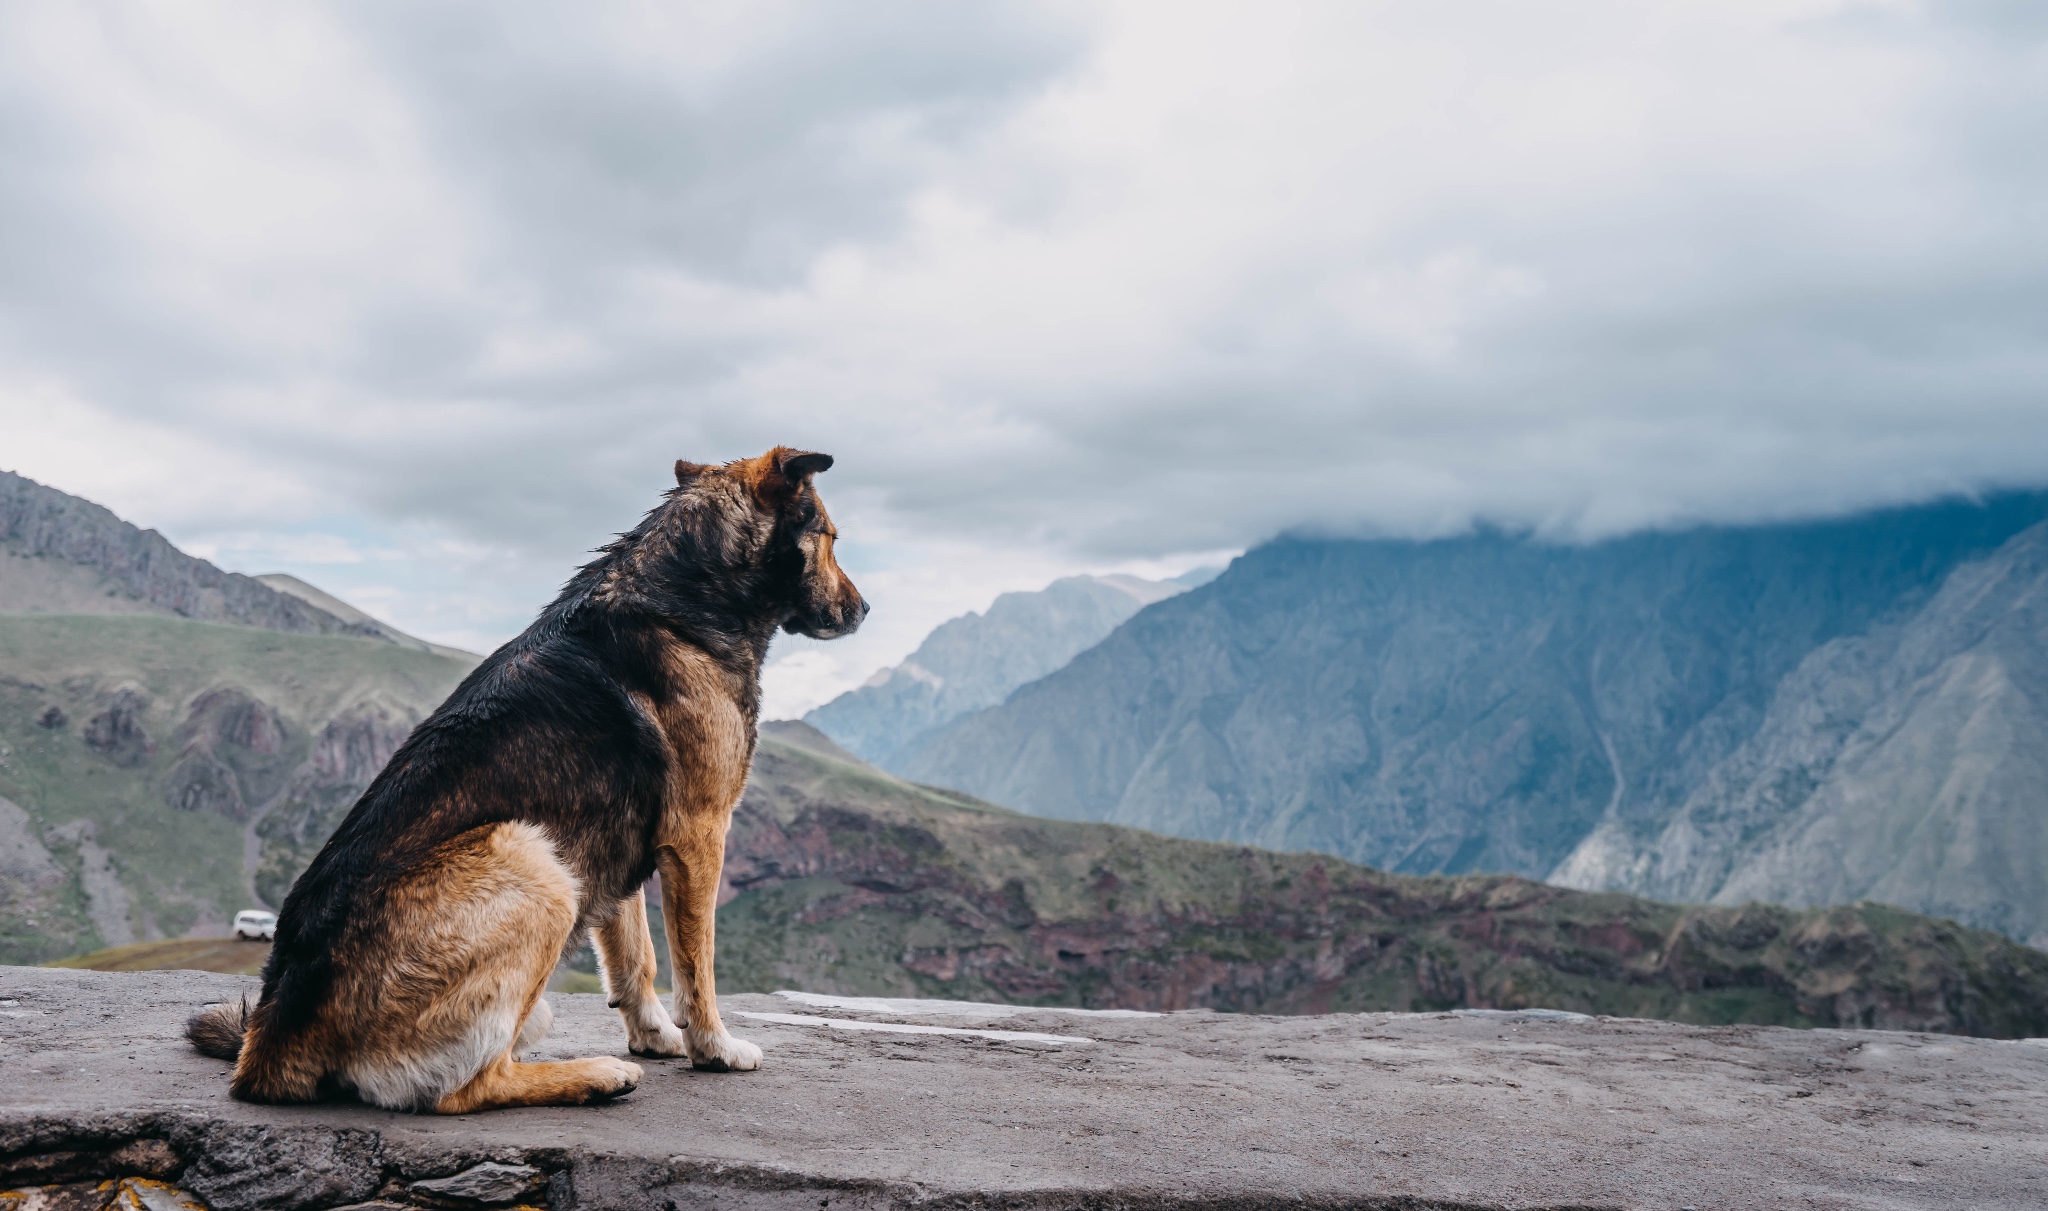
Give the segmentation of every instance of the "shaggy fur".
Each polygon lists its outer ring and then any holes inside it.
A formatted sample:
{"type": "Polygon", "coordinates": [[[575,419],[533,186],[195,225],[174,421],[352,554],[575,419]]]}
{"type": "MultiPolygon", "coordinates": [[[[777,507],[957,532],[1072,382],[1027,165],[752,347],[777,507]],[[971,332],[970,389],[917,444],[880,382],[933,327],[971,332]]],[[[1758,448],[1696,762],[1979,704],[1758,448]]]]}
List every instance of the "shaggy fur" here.
{"type": "Polygon", "coordinates": [[[699,1067],[722,1071],[758,1067],[759,1049],[727,1033],[716,1011],[713,916],[727,829],[754,751],[761,665],[776,628],[824,639],[851,633],[868,607],[833,559],[834,530],[811,481],[831,457],[783,448],[719,467],[677,462],[677,486],[636,528],[602,550],[523,634],[487,658],[403,744],[286,897],[257,1005],[212,1007],[188,1024],[187,1035],[203,1053],[236,1060],[231,1092],[250,1101],[296,1103],[350,1090],[379,1106],[458,1113],[504,1106],[592,1102],[632,1090],[641,1069],[614,1057],[526,1064],[514,1057],[546,1032],[545,981],[567,946],[593,929],[608,989],[637,1055],[687,1056],[699,1067]],[[676,986],[673,1016],[654,996],[655,953],[639,888],[659,868],[676,986]]]}

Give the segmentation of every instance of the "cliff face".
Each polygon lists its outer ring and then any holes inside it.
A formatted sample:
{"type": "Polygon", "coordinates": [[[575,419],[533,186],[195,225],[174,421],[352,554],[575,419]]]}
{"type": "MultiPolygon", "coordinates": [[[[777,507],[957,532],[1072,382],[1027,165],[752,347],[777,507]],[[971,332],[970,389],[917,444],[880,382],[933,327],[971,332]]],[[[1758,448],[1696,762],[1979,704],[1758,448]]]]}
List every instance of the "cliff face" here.
{"type": "Polygon", "coordinates": [[[805,716],[807,721],[868,762],[888,769],[919,736],[966,714],[997,704],[1020,686],[1049,674],[1097,643],[1138,610],[1208,579],[1206,570],[1174,581],[1149,581],[1126,576],[1079,576],[1060,579],[1039,592],[1001,594],[985,613],[971,613],[938,626],[909,658],[805,716]]]}
{"type": "Polygon", "coordinates": [[[721,986],[1151,1009],[1202,1007],[1266,1013],[1538,1006],[1685,1021],[1881,1027],[2018,1037],[2048,1031],[2048,957],[1991,934],[1871,904],[1803,912],[1764,906],[1684,908],[1623,895],[1582,893],[1508,876],[1404,878],[1321,857],[1179,840],[1117,827],[1035,819],[906,783],[794,743],[782,724],[766,733],[729,841],[726,898],[719,917],[721,986]]]}
{"type": "Polygon", "coordinates": [[[923,739],[897,763],[907,778],[950,786],[1043,815],[1124,823],[1182,835],[1322,852],[1411,873],[1491,870],[1703,900],[1765,894],[1800,905],[1881,896],[2032,938],[2048,927],[2048,883],[2025,835],[2035,736],[2045,738],[2038,667],[2031,528],[2048,516],[2048,497],[2033,495],[1899,510],[1829,523],[1689,530],[1567,548],[1492,534],[1431,543],[1282,541],[1249,553],[1210,586],[1148,608],[1063,669],[923,739]],[[1809,862],[1847,830],[1860,840],[1841,864],[1809,862]],[[1890,726],[1893,716],[1920,720],[1909,733],[1890,726]]]}
{"type": "Polygon", "coordinates": [[[99,505],[0,470],[0,611],[67,613],[154,613],[303,634],[381,635],[375,624],[345,621],[312,604],[182,552],[155,531],[138,529],[99,505]]]}
{"type": "Polygon", "coordinates": [[[257,895],[269,905],[281,905],[291,886],[424,714],[420,708],[397,703],[365,701],[354,704],[325,723],[314,741],[309,757],[295,772],[254,830],[258,859],[252,882],[257,895]]]}
{"type": "Polygon", "coordinates": [[[1781,681],[1760,727],[1693,790],[1679,810],[1653,834],[1606,826],[1587,839],[1559,871],[1560,881],[1579,886],[1623,887],[1657,897],[1732,903],[1755,899],[1806,905],[1870,897],[1976,923],[2048,947],[2048,660],[2048,528],[2036,525],[1985,558],[1959,566],[1927,604],[1898,621],[1822,645],[1781,681]]]}

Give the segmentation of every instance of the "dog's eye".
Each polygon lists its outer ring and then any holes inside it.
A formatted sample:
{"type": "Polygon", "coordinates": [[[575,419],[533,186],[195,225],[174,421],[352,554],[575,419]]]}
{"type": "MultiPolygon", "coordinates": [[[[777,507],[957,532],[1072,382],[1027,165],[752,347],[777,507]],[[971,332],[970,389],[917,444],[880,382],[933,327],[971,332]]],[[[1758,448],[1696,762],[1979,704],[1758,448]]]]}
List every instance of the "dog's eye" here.
{"type": "Polygon", "coordinates": [[[796,518],[797,525],[799,529],[809,528],[817,519],[817,511],[815,507],[807,502],[799,506],[796,518]]]}

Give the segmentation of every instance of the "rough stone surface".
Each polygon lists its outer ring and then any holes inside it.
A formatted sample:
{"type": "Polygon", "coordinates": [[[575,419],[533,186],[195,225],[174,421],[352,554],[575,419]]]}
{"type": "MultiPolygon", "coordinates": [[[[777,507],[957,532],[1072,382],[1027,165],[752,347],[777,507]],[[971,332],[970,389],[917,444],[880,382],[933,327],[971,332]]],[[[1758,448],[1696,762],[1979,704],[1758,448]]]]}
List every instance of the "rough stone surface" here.
{"type": "Polygon", "coordinates": [[[204,1204],[192,1197],[190,1193],[162,1182],[146,1178],[128,1177],[120,1180],[112,1190],[113,1196],[108,1205],[110,1211],[206,1211],[204,1204]]]}
{"type": "MultiPolygon", "coordinates": [[[[219,1211],[305,1211],[405,1197],[409,1185],[494,1162],[540,1169],[554,1211],[615,1208],[1202,1207],[1519,1208],[2041,1208],[2048,1196],[2048,1045],[1904,1033],[1696,1027],[1613,1019],[1538,1020],[1527,1015],[1106,1016],[965,1006],[835,1004],[762,996],[728,998],[729,1025],[767,1049],[761,1072],[714,1075],[652,1060],[639,1092],[614,1104],[442,1118],[391,1113],[357,1105],[253,1107],[227,1097],[224,1064],[192,1054],[176,1031],[196,1006],[242,993],[250,981],[198,972],[105,973],[0,967],[0,996],[19,1002],[0,1027],[0,1180],[54,1152],[109,1158],[138,1139],[157,1139],[187,1162],[176,1181],[219,1211]],[[1056,1045],[970,1033],[894,1033],[888,1024],[1062,1035],[1091,1041],[1056,1045]],[[867,1029],[748,1018],[749,1013],[829,1017],[867,1029]]],[[[618,1021],[597,996],[557,996],[555,1029],[535,1057],[625,1053],[618,1021]]]]}
{"type": "Polygon", "coordinates": [[[412,1183],[410,1191],[414,1198],[435,1206],[465,1207],[509,1204],[528,1196],[546,1185],[548,1176],[540,1169],[527,1165],[508,1165],[495,1162],[484,1162],[447,1178],[429,1179],[412,1183]]]}

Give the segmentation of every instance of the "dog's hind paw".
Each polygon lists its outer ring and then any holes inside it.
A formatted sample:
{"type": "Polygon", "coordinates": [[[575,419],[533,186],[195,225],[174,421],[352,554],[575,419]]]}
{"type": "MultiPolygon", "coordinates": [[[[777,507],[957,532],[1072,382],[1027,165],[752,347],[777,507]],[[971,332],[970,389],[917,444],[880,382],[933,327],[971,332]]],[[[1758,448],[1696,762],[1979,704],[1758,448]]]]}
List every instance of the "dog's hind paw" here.
{"type": "Polygon", "coordinates": [[[757,1045],[722,1032],[716,1035],[700,1036],[690,1031],[688,1037],[693,1065],[696,1069],[714,1072],[751,1071],[760,1068],[763,1053],[757,1045]]]}
{"type": "Polygon", "coordinates": [[[680,1058],[689,1054],[684,1033],[671,1018],[668,1010],[658,1002],[650,999],[637,1005],[622,1006],[620,1010],[627,1032],[629,1049],[632,1054],[653,1058],[680,1058]]]}
{"type": "Polygon", "coordinates": [[[609,1057],[601,1057],[591,1063],[599,1070],[593,1073],[585,1100],[586,1104],[608,1101],[633,1092],[641,1081],[643,1073],[639,1065],[609,1057]]]}
{"type": "Polygon", "coordinates": [[[680,1058],[689,1054],[683,1031],[669,1023],[659,1023],[650,1028],[629,1028],[629,1050],[634,1055],[652,1058],[680,1058]]]}

